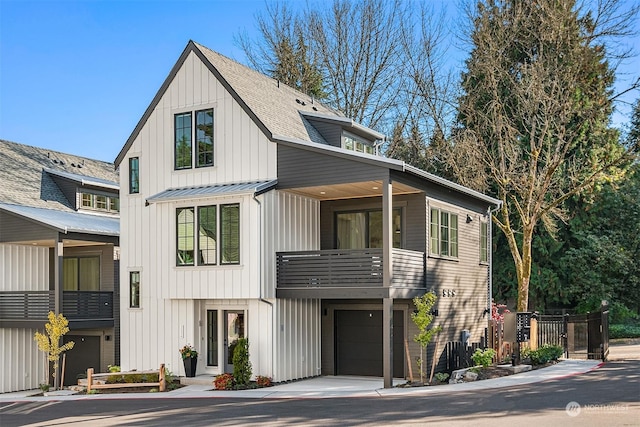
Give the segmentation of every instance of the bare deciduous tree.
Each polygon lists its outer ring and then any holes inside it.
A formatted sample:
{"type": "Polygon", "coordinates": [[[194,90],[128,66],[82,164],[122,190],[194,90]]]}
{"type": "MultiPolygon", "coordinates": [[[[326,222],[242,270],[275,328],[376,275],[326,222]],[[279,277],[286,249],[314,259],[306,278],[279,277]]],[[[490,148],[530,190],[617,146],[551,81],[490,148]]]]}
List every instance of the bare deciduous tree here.
{"type": "MultiPolygon", "coordinates": [[[[532,258],[532,243],[535,227],[541,223],[552,233],[557,220],[564,218],[563,204],[569,198],[586,190],[600,180],[614,180],[624,172],[624,165],[638,148],[637,144],[626,150],[620,142],[618,133],[608,126],[612,108],[612,88],[614,73],[606,59],[606,46],[598,42],[598,19],[580,11],[571,0],[556,1],[514,2],[507,0],[480,1],[470,17],[474,27],[471,34],[474,47],[463,78],[464,93],[459,108],[461,125],[450,161],[459,180],[464,184],[482,190],[495,192],[503,204],[493,217],[495,224],[505,235],[514,260],[518,282],[517,310],[527,311],[532,258]]],[[[626,14],[610,15],[607,21],[610,26],[616,20],[625,19],[626,14]]],[[[608,7],[614,7],[617,2],[607,1],[608,7]]]]}

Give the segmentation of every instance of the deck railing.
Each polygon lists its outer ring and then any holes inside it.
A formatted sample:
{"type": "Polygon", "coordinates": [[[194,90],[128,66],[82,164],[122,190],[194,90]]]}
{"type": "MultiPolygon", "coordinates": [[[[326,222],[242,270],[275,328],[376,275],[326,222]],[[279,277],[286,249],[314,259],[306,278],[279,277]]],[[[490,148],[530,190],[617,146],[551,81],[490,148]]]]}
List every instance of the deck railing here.
{"type": "MultiPolygon", "coordinates": [[[[48,312],[54,310],[54,291],[2,291],[0,295],[0,320],[47,320],[48,312]]],[[[68,320],[90,319],[113,319],[113,292],[107,291],[63,291],[62,313],[68,320]]]]}
{"type": "MultiPolygon", "coordinates": [[[[383,287],[383,255],[381,247],[369,249],[349,249],[284,252],[277,252],[277,286],[282,289],[293,288],[315,288],[348,286],[349,287],[383,287]]],[[[401,249],[393,249],[392,254],[393,276],[391,287],[425,287],[425,253],[401,249]]]]}

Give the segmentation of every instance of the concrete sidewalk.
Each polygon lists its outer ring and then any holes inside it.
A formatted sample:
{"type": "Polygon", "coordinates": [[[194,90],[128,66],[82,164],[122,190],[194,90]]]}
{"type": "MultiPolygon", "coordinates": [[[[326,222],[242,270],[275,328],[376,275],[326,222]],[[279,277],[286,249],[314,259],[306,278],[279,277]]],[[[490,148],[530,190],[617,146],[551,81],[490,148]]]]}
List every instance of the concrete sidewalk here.
{"type": "MultiPolygon", "coordinates": [[[[215,391],[212,384],[190,385],[166,393],[135,393],[78,395],[65,391],[57,392],[52,395],[33,397],[39,390],[0,394],[0,402],[34,401],[86,400],[115,399],[155,399],[178,398],[232,398],[255,399],[341,398],[350,397],[377,397],[411,395],[424,395],[473,391],[524,385],[581,374],[597,368],[601,365],[601,361],[589,360],[565,360],[560,363],[549,367],[499,378],[465,383],[436,386],[405,388],[383,388],[383,378],[340,376],[326,376],[307,379],[260,389],[233,391],[215,391]]],[[[405,380],[394,380],[394,385],[404,384],[405,380]]]]}

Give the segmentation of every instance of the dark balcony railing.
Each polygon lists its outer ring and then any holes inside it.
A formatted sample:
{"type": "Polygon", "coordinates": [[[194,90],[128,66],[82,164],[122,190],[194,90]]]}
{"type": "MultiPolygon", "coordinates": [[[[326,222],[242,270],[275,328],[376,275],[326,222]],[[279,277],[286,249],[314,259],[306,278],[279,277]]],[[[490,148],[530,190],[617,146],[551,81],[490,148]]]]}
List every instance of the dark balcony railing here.
{"type": "MultiPolygon", "coordinates": [[[[5,321],[20,320],[41,320],[46,321],[49,311],[54,311],[54,291],[11,291],[9,292],[0,292],[0,319],[5,321]]],[[[66,318],[70,320],[100,319],[113,320],[113,292],[97,291],[63,291],[63,297],[62,312],[66,318]]]]}
{"type": "Polygon", "coordinates": [[[97,291],[63,291],[63,306],[62,311],[66,318],[70,320],[85,319],[113,319],[113,292],[97,291]]]}
{"type": "Polygon", "coordinates": [[[54,310],[54,295],[53,291],[8,291],[6,292],[0,292],[0,319],[7,320],[47,320],[48,312],[54,310]]]}
{"type": "MultiPolygon", "coordinates": [[[[383,254],[381,248],[365,249],[329,250],[291,252],[280,252],[276,253],[277,261],[277,288],[282,289],[353,287],[371,288],[383,286],[383,254]]],[[[421,288],[425,287],[425,253],[400,249],[393,249],[392,254],[393,275],[391,287],[421,288]]]]}

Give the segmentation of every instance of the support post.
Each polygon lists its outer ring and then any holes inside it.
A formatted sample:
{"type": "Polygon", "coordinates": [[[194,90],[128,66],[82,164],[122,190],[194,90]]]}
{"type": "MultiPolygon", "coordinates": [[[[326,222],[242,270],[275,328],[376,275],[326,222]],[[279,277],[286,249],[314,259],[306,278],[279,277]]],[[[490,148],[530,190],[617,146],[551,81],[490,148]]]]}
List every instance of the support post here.
{"type": "Polygon", "coordinates": [[[393,206],[392,193],[392,182],[390,177],[386,177],[383,181],[382,185],[383,189],[382,200],[383,232],[383,285],[386,297],[383,300],[383,366],[384,388],[391,388],[393,385],[393,298],[391,298],[391,287],[393,270],[392,257],[393,234],[392,219],[393,206]]]}
{"type": "Polygon", "coordinates": [[[94,369],[92,368],[88,368],[87,371],[87,392],[88,394],[91,392],[92,386],[93,377],[94,369]]]}
{"type": "MultiPolygon", "coordinates": [[[[64,254],[62,237],[58,232],[54,250],[54,313],[57,315],[62,313],[63,295],[63,266],[64,254]]],[[[61,385],[60,380],[60,369],[58,365],[58,368],[54,370],[54,389],[58,390],[61,385]]],[[[58,345],[62,345],[62,338],[58,344],[58,345]]]]}
{"type": "Polygon", "coordinates": [[[159,391],[163,393],[166,389],[165,365],[164,363],[160,365],[159,372],[159,391]]]}

